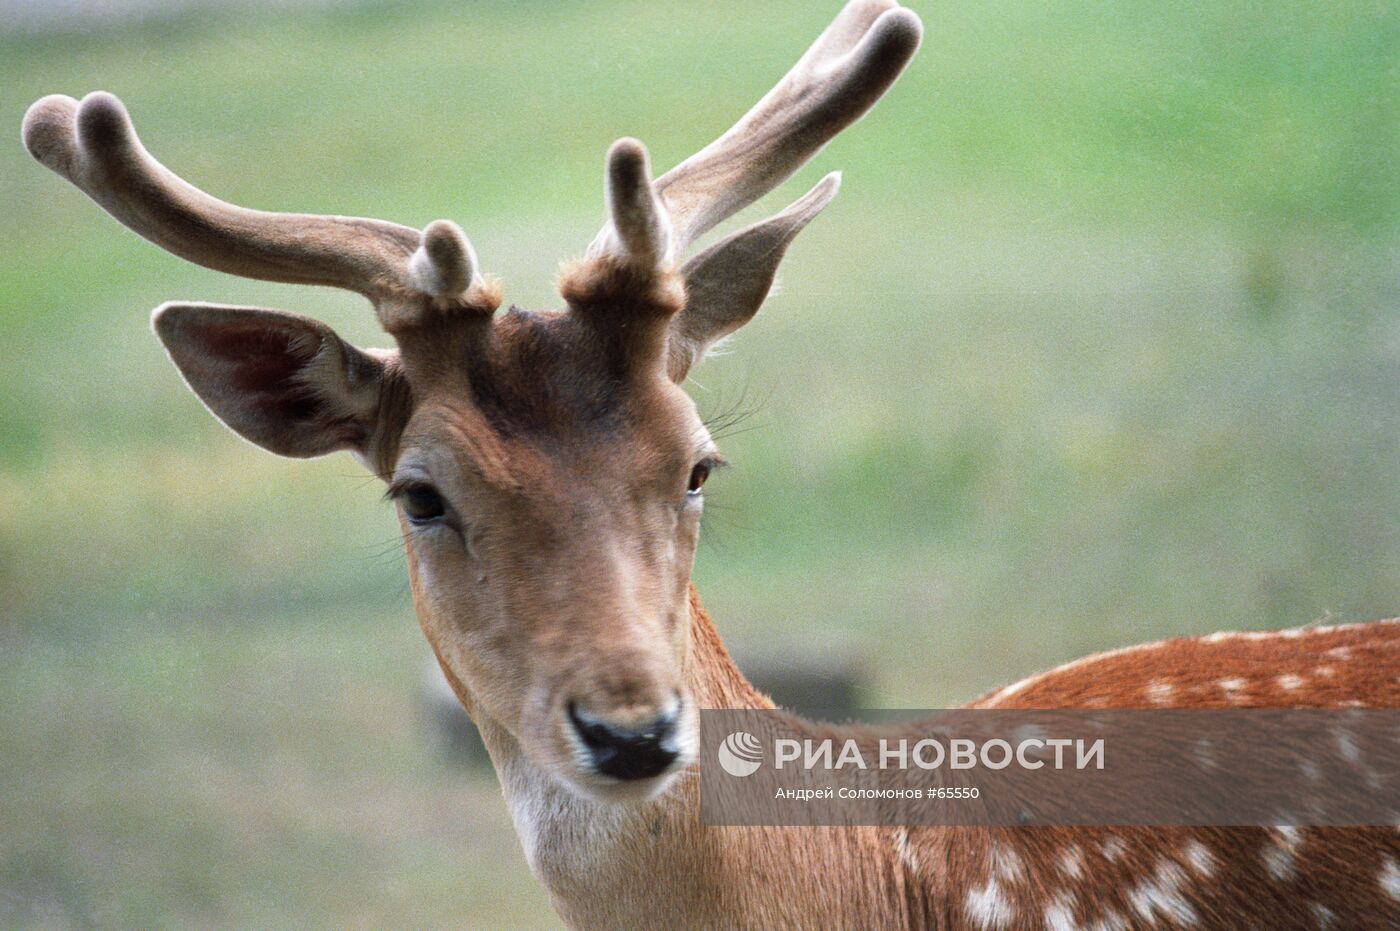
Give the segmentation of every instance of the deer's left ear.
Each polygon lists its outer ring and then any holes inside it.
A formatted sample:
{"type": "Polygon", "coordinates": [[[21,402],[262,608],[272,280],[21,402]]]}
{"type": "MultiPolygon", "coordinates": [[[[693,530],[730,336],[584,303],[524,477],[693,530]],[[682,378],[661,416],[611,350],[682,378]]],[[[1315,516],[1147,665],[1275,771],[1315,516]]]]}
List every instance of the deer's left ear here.
{"type": "Polygon", "coordinates": [[[671,379],[680,384],[713,344],[752,320],[768,294],[781,261],[790,242],[834,197],[840,185],[840,173],[832,173],[782,212],[733,234],[688,261],[682,270],[687,294],[686,306],[672,321],[668,342],[668,368],[671,379]]]}
{"type": "Polygon", "coordinates": [[[346,449],[368,457],[396,398],[407,400],[408,392],[399,371],[395,352],[359,350],[318,321],[279,311],[195,303],[160,306],[152,317],[154,330],[192,390],[221,422],[246,439],[278,455],[306,458],[346,449]]]}

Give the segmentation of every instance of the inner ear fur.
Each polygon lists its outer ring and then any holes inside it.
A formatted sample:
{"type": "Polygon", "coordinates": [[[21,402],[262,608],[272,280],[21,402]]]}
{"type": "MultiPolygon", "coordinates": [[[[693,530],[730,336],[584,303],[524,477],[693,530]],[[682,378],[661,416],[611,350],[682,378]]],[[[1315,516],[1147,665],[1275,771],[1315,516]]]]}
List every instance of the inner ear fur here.
{"type": "Polygon", "coordinates": [[[214,415],[240,436],[273,453],[302,459],[345,449],[371,459],[394,408],[407,402],[407,390],[394,352],[360,349],[344,341],[326,325],[306,317],[275,310],[194,303],[168,303],[154,311],[152,327],[189,386],[214,415]]]}

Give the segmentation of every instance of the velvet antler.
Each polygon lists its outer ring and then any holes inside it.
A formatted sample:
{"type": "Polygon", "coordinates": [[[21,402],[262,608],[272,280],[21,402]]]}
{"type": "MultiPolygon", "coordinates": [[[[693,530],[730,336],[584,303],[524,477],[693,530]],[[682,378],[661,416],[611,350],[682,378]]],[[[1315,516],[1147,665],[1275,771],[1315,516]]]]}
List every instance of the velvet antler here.
{"type": "MultiPolygon", "coordinates": [[[[618,301],[617,267],[629,270],[630,294],[647,296],[646,274],[663,279],[689,244],[787,179],[841,131],[862,117],[891,86],[918,48],[923,30],[917,15],[891,0],[851,0],[782,80],[726,133],[655,181],[650,180],[645,149],[634,139],[619,140],[608,153],[607,172],[609,219],[587,251],[594,263],[572,270],[564,279],[563,291],[574,307],[618,301]]],[[[672,377],[680,381],[709,346],[753,317],[770,289],[777,267],[793,237],[831,201],[840,183],[834,172],[782,213],[738,231],[691,260],[679,271],[688,295],[670,330],[667,364],[672,377]]],[[[646,299],[629,302],[643,307],[646,299]]]]}
{"type": "Polygon", "coordinates": [[[177,256],[213,269],[245,277],[291,283],[329,285],[359,292],[378,304],[398,295],[417,293],[441,298],[460,295],[479,280],[471,247],[459,228],[449,221],[436,221],[422,233],[401,225],[374,219],[267,212],[242,208],[206,194],[165,168],[143,147],[121,102],[111,94],[95,91],[80,102],[64,95],[51,95],[36,102],[24,116],[23,141],[35,158],[77,186],[124,225],[177,256]]]}
{"type": "MultiPolygon", "coordinates": [[[[784,78],[743,117],[715,141],[647,186],[662,206],[672,234],[671,250],[677,255],[708,230],[766,194],[789,177],[839,133],[862,117],[892,85],[918,48],[923,29],[916,14],[890,0],[851,0],[784,78]]],[[[600,253],[616,243],[619,217],[614,209],[609,225],[600,234],[592,250],[600,253]]],[[[641,145],[628,140],[628,148],[641,145]]]]}

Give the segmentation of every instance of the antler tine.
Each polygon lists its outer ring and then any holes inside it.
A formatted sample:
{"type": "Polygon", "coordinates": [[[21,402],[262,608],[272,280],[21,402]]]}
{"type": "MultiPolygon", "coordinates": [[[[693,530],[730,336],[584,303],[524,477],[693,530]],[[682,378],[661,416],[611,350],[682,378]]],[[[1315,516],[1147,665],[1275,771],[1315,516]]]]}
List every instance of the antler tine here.
{"type": "Polygon", "coordinates": [[[785,77],[742,118],[717,140],[655,181],[654,187],[673,223],[677,251],[720,222],[757,200],[789,177],[841,131],[864,115],[893,83],[919,46],[923,28],[917,15],[891,0],[851,0],[785,77]]]}
{"type": "Polygon", "coordinates": [[[589,255],[612,254],[643,270],[669,264],[672,257],[670,220],[658,199],[651,178],[647,149],[637,140],[625,137],[610,146],[606,161],[606,196],[610,219],[589,249],[589,255]]]}
{"type": "Polygon", "coordinates": [[[449,220],[437,220],[423,230],[422,244],[411,256],[408,267],[410,279],[417,290],[430,295],[446,297],[463,294],[471,287],[482,282],[475,250],[459,226],[449,220]]]}
{"type": "Polygon", "coordinates": [[[451,288],[471,280],[470,270],[463,279],[460,258],[470,256],[470,246],[456,250],[456,236],[439,234],[439,245],[425,243],[429,266],[441,257],[456,269],[447,276],[409,274],[409,261],[425,238],[416,230],[381,220],[265,212],[238,207],[208,195],[176,176],[153,158],[142,145],[121,102],[111,94],[96,91],[79,102],[68,96],[52,95],[35,102],[24,117],[23,142],[36,159],[76,185],[124,225],[176,255],[209,268],[246,277],[283,282],[338,286],[374,299],[399,289],[429,290],[415,281],[425,277],[440,287],[451,288]]]}

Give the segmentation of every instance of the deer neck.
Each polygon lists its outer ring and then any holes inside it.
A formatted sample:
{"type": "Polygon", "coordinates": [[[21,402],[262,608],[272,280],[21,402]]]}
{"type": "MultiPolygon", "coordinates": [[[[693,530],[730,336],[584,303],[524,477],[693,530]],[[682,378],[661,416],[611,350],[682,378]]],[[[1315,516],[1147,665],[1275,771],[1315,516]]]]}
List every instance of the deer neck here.
{"type": "MultiPolygon", "coordinates": [[[[792,919],[792,902],[822,903],[812,920],[826,922],[844,902],[853,920],[884,914],[894,918],[899,907],[891,893],[892,848],[874,828],[823,832],[820,840],[810,835],[814,829],[704,828],[699,817],[698,771],[692,766],[661,797],[641,805],[617,805],[581,798],[527,759],[507,730],[468,703],[497,772],[530,868],[545,886],[557,911],[573,927],[763,926],[792,919]],[[850,885],[851,894],[833,898],[829,884],[837,876],[850,885]],[[793,885],[813,884],[808,896],[794,898],[793,885]]],[[[691,696],[701,708],[772,708],[772,702],[747,681],[734,663],[692,585],[690,592],[691,638],[687,677],[691,696]]]]}
{"type": "MultiPolygon", "coordinates": [[[[664,884],[646,880],[659,869],[693,876],[714,868],[703,861],[718,855],[704,839],[699,821],[698,774],[694,769],[682,774],[663,795],[643,805],[619,805],[593,801],[568,790],[524,755],[512,734],[478,709],[474,716],[496,770],[530,869],[545,885],[557,910],[574,926],[626,926],[634,916],[642,925],[643,909],[655,909],[658,898],[675,896],[679,886],[668,877],[664,884]]],[[[771,702],[753,688],[733,662],[692,585],[689,594],[691,637],[686,673],[689,693],[700,707],[772,707],[771,702]]]]}

